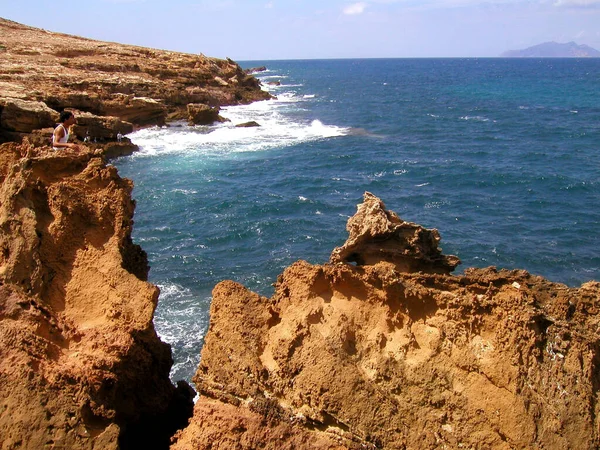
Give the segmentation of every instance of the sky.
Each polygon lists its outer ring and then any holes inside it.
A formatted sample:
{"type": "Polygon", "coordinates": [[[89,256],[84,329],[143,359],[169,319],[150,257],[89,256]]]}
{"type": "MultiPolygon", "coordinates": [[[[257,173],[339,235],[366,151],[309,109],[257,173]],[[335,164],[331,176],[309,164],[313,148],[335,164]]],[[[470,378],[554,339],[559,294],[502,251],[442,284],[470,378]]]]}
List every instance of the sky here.
{"type": "Polygon", "coordinates": [[[362,1],[312,0],[87,0],[76,2],[55,2],[47,0],[0,0],[0,17],[48,30],[108,41],[244,61],[288,59],[417,57],[495,57],[508,50],[521,49],[549,41],[564,43],[572,41],[600,50],[600,0],[366,0],[362,1]]]}

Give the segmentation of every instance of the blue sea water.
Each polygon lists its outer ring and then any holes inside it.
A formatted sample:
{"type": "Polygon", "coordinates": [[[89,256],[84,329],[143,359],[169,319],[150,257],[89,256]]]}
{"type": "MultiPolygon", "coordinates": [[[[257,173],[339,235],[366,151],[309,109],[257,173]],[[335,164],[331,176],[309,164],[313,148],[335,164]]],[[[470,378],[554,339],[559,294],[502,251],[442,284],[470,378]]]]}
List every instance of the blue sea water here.
{"type": "Polygon", "coordinates": [[[600,278],[600,59],[489,59],[391,59],[278,61],[248,61],[242,67],[266,65],[269,70],[256,75],[277,99],[223,109],[221,113],[232,122],[206,127],[184,125],[145,129],[129,136],[141,149],[138,153],[114,161],[121,175],[134,180],[137,205],[133,238],[149,253],[150,281],[162,288],[154,323],[161,338],[172,345],[175,362],[171,378],[189,380],[195,371],[208,322],[212,287],[221,280],[232,279],[267,297],[278,274],[297,259],[325,264],[333,248],[346,241],[346,220],[354,214],[365,190],[372,192],[403,219],[440,230],[442,250],[463,260],[456,273],[468,267],[518,268],[572,286],[600,278]],[[258,128],[235,128],[235,124],[253,120],[261,124],[258,128]]]}

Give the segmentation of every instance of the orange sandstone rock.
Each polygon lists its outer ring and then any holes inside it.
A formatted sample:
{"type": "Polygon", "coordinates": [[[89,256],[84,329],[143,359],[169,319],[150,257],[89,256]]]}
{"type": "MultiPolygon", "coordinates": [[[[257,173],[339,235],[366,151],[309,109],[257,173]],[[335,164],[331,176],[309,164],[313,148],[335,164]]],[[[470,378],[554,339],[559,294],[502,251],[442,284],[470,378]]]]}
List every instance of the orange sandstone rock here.
{"type": "Polygon", "coordinates": [[[439,247],[440,236],[437,230],[428,230],[417,224],[403,221],[392,211],[386,210],[383,202],[372,194],[367,192],[364,196],[364,201],[358,208],[358,212],[348,221],[347,228],[350,236],[343,246],[333,250],[330,260],[331,263],[346,262],[354,262],[361,265],[385,261],[393,263],[397,270],[404,272],[413,272],[421,270],[439,273],[449,273],[461,262],[457,257],[443,255],[439,247]]]}
{"type": "MultiPolygon", "coordinates": [[[[204,104],[211,107],[249,103],[253,101],[269,99],[271,95],[261,89],[259,81],[244,71],[232,60],[99,41],[38,29],[0,18],[0,142],[17,140],[34,129],[52,126],[55,119],[52,113],[66,108],[102,117],[111,116],[136,126],[161,125],[170,120],[188,120],[187,104],[204,104]]],[[[119,129],[115,128],[106,134],[116,136],[119,129]]],[[[85,130],[77,134],[82,139],[85,135],[85,130]]]]}
{"type": "Polygon", "coordinates": [[[407,449],[470,448],[519,449],[596,449],[600,444],[599,428],[600,348],[600,283],[590,281],[579,288],[569,288],[520,271],[469,268],[463,275],[451,276],[447,272],[456,259],[436,252],[438,236],[409,223],[409,227],[383,208],[380,200],[368,193],[356,216],[349,220],[350,240],[331,256],[337,264],[312,265],[299,260],[280,275],[273,298],[264,298],[229,280],[214,288],[210,325],[194,382],[200,393],[190,426],[177,434],[173,449],[250,448],[356,448],[407,449]],[[359,253],[360,266],[341,262],[351,253],[359,253]]]}
{"type": "MultiPolygon", "coordinates": [[[[172,361],[169,347],[158,339],[152,321],[159,290],[146,281],[148,269],[145,253],[130,240],[134,203],[131,198],[132,183],[119,177],[116,168],[108,166],[92,152],[54,152],[48,147],[36,149],[25,143],[0,145],[0,402],[0,447],[4,449],[21,448],[117,449],[136,448],[167,448],[170,435],[179,424],[168,422],[169,413],[174,412],[178,394],[168,377],[172,361]]],[[[185,394],[185,386],[181,386],[178,393],[185,394]]]]}

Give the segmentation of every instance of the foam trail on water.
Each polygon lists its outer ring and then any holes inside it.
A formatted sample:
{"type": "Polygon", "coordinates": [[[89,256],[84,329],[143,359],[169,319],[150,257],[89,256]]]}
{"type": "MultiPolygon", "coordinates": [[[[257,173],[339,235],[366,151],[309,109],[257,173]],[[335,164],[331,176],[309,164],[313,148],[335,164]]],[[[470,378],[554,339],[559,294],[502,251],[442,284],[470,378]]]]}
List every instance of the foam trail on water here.
{"type": "Polygon", "coordinates": [[[232,153],[261,151],[291,146],[306,142],[349,134],[349,129],[323,123],[316,119],[304,121],[290,118],[291,114],[299,110],[298,103],[310,100],[296,95],[294,92],[285,92],[278,95],[277,100],[269,100],[257,102],[247,105],[223,107],[220,114],[231,121],[213,126],[194,126],[182,125],[178,127],[156,127],[140,130],[129,135],[130,139],[141,148],[133,157],[144,157],[162,154],[196,154],[217,156],[232,153]],[[251,121],[257,122],[260,126],[256,127],[237,127],[235,126],[251,121]]]}
{"type": "Polygon", "coordinates": [[[198,349],[202,346],[203,339],[208,328],[208,319],[205,313],[211,300],[207,298],[201,299],[188,289],[174,283],[158,284],[161,290],[160,298],[154,320],[155,327],[160,339],[171,345],[177,362],[171,369],[171,376],[174,381],[187,377],[191,368],[196,367],[200,357],[198,349]]]}

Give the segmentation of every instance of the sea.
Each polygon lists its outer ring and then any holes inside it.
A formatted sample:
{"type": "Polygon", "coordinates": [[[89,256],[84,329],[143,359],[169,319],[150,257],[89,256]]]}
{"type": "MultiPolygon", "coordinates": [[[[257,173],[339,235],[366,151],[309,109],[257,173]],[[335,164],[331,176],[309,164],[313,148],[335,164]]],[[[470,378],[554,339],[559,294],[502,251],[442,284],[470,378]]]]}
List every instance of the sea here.
{"type": "Polygon", "coordinates": [[[376,59],[241,61],[243,68],[266,66],[266,70],[255,75],[275,98],[247,105],[222,108],[221,115],[231,121],[210,126],[188,126],[185,122],[139,130],[128,136],[141,149],[135,154],[112,161],[121,175],[133,180],[136,205],[133,239],[147,252],[150,266],[149,280],[161,289],[154,325],[161,339],[172,346],[174,361],[171,379],[190,381],[195,372],[208,325],[212,289],[221,280],[233,280],[264,296],[271,296],[277,276],[297,259],[320,265],[327,262],[331,251],[347,239],[346,225],[366,191],[373,193],[404,220],[440,230],[442,252],[458,256],[462,262],[455,273],[470,267],[520,269],[572,287],[600,277],[600,58],[580,59],[376,59]],[[260,127],[235,127],[252,120],[260,127]]]}

